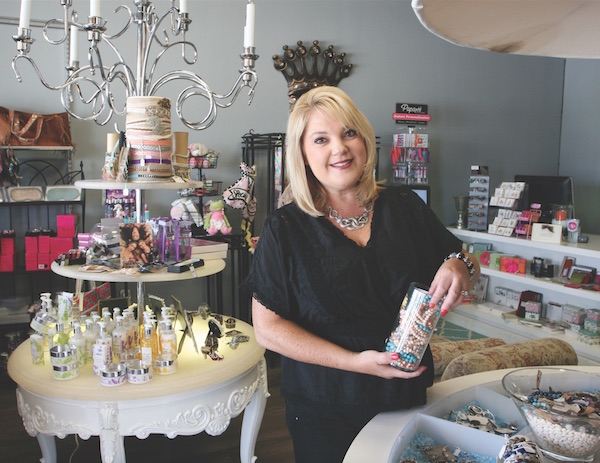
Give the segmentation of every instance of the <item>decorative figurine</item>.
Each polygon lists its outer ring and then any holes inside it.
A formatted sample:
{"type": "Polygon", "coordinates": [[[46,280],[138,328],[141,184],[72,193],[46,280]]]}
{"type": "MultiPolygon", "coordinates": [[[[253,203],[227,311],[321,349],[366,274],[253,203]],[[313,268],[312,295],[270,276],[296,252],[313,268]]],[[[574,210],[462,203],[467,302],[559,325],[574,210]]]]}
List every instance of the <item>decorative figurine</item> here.
{"type": "Polygon", "coordinates": [[[225,235],[231,233],[232,229],[224,211],[224,204],[222,200],[211,201],[210,206],[210,212],[206,214],[204,221],[204,227],[207,233],[212,236],[219,232],[225,235]]]}

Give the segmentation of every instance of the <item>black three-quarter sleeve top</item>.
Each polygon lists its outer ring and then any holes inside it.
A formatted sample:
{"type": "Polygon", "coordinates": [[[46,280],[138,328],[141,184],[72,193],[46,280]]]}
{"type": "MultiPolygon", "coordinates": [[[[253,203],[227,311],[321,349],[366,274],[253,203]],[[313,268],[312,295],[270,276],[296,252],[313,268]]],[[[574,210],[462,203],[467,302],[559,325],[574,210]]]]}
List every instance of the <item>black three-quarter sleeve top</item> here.
{"type": "MultiPolygon", "coordinates": [[[[350,350],[358,352],[371,349],[384,351],[385,341],[392,329],[409,284],[414,281],[429,285],[443,260],[450,253],[460,250],[461,242],[449,232],[422,200],[407,187],[396,187],[383,190],[375,202],[369,243],[363,248],[348,238],[324,217],[314,218],[301,211],[293,202],[271,213],[265,221],[254,256],[249,276],[243,286],[262,304],[282,317],[292,321],[318,335],[350,350]]],[[[282,395],[291,400],[354,405],[384,410],[406,408],[426,403],[426,388],[433,383],[433,361],[428,347],[422,363],[429,367],[419,378],[389,380],[369,375],[333,369],[282,358],[282,395]]]]}

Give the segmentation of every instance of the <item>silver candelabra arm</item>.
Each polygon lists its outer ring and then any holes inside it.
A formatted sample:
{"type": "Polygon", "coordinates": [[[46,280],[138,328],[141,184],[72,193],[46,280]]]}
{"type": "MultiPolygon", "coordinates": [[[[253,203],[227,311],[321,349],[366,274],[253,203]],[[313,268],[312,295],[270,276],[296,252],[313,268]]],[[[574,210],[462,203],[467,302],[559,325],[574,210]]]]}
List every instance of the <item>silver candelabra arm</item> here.
{"type": "MultiPolygon", "coordinates": [[[[175,110],[177,115],[186,127],[196,130],[202,130],[210,126],[216,120],[218,108],[226,108],[232,105],[241,91],[245,87],[249,87],[249,104],[251,103],[258,80],[257,73],[252,69],[243,67],[238,78],[228,93],[224,94],[220,94],[213,92],[205,81],[201,77],[194,73],[185,70],[171,71],[164,74],[154,82],[149,91],[149,95],[153,95],[157,93],[158,89],[167,84],[174,82],[188,81],[191,84],[183,89],[179,94],[175,102],[175,110]],[[203,118],[196,121],[192,121],[185,117],[183,107],[187,100],[195,96],[203,97],[208,107],[203,118]]],[[[198,106],[193,106],[196,110],[198,106]]]]}
{"type": "Polygon", "coordinates": [[[77,12],[72,9],[73,0],[60,0],[64,13],[62,19],[51,19],[45,23],[43,30],[44,39],[51,44],[58,45],[69,42],[71,46],[69,63],[67,67],[68,75],[64,83],[54,86],[47,82],[29,53],[34,40],[28,27],[18,27],[18,33],[13,38],[17,45],[18,54],[13,58],[12,67],[18,82],[23,81],[17,65],[19,60],[25,59],[31,64],[41,82],[47,89],[60,91],[63,107],[74,117],[81,120],[92,120],[103,126],[115,115],[125,115],[126,98],[132,96],[153,96],[164,84],[182,80],[187,86],[179,94],[176,101],[177,114],[188,128],[199,130],[207,128],[214,122],[219,108],[228,108],[233,104],[244,86],[249,88],[249,105],[252,101],[258,79],[253,65],[258,57],[253,46],[254,8],[253,0],[248,0],[246,30],[251,31],[251,39],[244,38],[243,64],[236,81],[228,93],[224,94],[215,93],[199,75],[187,70],[171,70],[155,80],[155,73],[159,62],[166,52],[175,47],[181,47],[181,58],[186,65],[194,65],[198,59],[197,47],[185,37],[192,23],[187,11],[181,11],[172,4],[163,15],[159,17],[151,0],[134,0],[135,9],[122,5],[113,10],[114,15],[125,11],[126,24],[110,35],[107,31],[107,20],[100,16],[99,9],[90,15],[84,23],[78,22],[77,12]],[[125,35],[132,28],[137,29],[137,54],[135,66],[129,66],[124,57],[113,41],[125,35]],[[201,120],[194,122],[183,117],[182,105],[193,96],[202,96],[208,103],[208,111],[201,120]],[[85,31],[89,44],[86,65],[80,68],[77,53],[77,34],[85,31]],[[109,63],[103,53],[108,49],[114,53],[115,61],[111,66],[102,63],[109,63]],[[53,38],[49,33],[49,28],[62,30],[62,36],[53,38]],[[118,94],[117,85],[124,88],[118,94]],[[154,49],[154,61],[150,56],[154,49]],[[120,98],[124,100],[122,104],[117,103],[120,98]]]}

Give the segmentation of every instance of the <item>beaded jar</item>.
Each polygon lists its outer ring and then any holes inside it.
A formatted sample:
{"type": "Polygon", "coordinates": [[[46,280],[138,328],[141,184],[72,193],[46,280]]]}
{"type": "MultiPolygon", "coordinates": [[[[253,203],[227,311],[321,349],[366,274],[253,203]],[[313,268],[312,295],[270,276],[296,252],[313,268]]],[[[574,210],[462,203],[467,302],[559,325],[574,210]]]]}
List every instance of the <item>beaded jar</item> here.
{"type": "Polygon", "coordinates": [[[412,282],[400,308],[397,321],[386,343],[386,351],[399,354],[399,359],[390,363],[396,368],[405,371],[412,372],[418,368],[440,316],[441,302],[430,308],[430,296],[425,286],[412,282]]]}

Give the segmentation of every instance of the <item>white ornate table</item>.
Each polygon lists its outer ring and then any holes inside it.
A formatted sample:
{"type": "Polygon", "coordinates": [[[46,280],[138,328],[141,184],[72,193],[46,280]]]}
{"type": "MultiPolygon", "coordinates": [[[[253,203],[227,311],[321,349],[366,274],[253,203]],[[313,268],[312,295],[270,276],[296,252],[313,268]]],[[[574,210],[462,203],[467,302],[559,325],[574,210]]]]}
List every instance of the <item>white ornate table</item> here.
{"type": "MultiPolygon", "coordinates": [[[[77,378],[65,381],[53,380],[48,353],[43,366],[34,366],[31,361],[29,340],[24,342],[11,354],[8,363],[8,373],[18,386],[16,391],[18,410],[27,433],[38,438],[44,463],[57,463],[54,435],[62,438],[72,433],[86,440],[93,435],[99,436],[102,463],[125,463],[124,435],[145,439],[151,434],[163,434],[170,438],[180,435],[192,435],[204,432],[212,436],[224,433],[232,419],[244,412],[240,446],[240,460],[244,463],[255,462],[255,444],[269,394],[263,348],[255,342],[251,325],[237,320],[236,329],[250,336],[250,341],[242,343],[234,350],[228,346],[226,337],[221,338],[218,352],[225,357],[220,361],[214,361],[195,352],[190,339],[186,340],[184,348],[178,359],[178,369],[176,373],[164,376],[154,374],[154,378],[147,384],[125,384],[114,387],[101,386],[98,376],[94,375],[90,364],[83,366],[77,378]]],[[[196,316],[193,327],[198,346],[202,346],[208,330],[206,321],[196,316]]]]}

